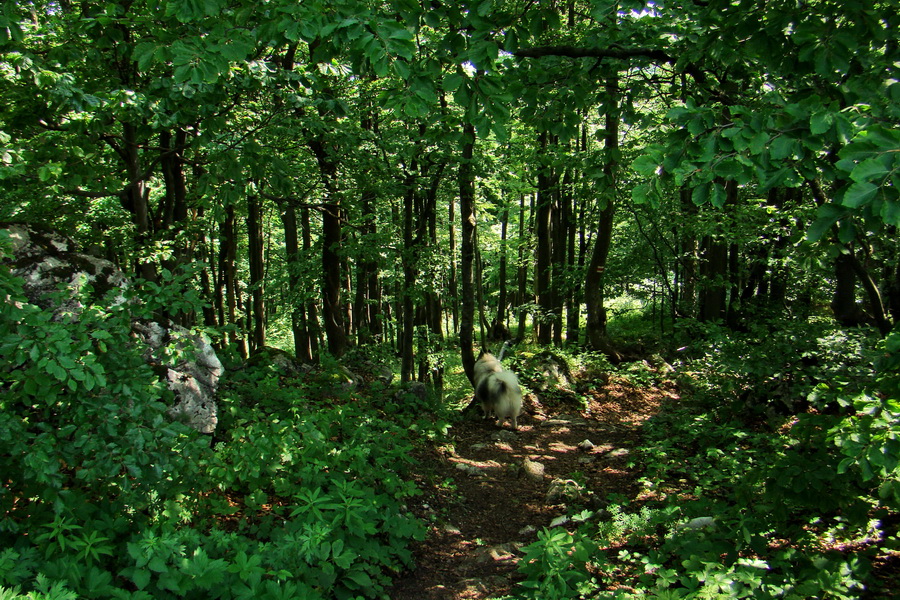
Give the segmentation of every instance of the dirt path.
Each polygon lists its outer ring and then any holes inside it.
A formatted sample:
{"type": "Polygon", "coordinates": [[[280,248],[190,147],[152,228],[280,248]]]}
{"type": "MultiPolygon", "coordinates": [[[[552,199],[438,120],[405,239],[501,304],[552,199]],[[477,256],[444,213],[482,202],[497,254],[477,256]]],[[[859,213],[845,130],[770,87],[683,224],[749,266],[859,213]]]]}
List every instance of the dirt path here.
{"type": "Polygon", "coordinates": [[[416,501],[416,512],[433,524],[426,540],[415,548],[417,568],[399,579],[390,593],[391,600],[470,600],[496,597],[512,591],[519,578],[515,570],[521,548],[535,540],[536,532],[567,512],[567,499],[554,491],[562,489],[558,480],[582,483],[581,503],[604,500],[611,492],[631,497],[636,493],[635,474],[629,466],[632,449],[639,443],[641,423],[654,414],[663,400],[677,396],[671,388],[637,388],[622,380],[613,380],[593,396],[584,412],[558,414],[539,405],[534,398],[526,399],[527,416],[520,419],[519,432],[498,428],[492,421],[462,421],[452,428],[450,441],[421,451],[417,476],[425,494],[416,501]]]}

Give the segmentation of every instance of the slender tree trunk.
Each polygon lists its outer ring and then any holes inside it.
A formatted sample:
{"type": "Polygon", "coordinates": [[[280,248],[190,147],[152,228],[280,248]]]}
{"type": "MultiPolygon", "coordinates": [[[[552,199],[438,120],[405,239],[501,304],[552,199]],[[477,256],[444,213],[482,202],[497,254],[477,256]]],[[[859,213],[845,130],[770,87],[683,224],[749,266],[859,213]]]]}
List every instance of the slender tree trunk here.
{"type": "Polygon", "coordinates": [[[501,253],[499,265],[499,282],[498,286],[499,290],[497,313],[492,334],[493,337],[499,339],[506,339],[509,335],[507,324],[507,238],[509,209],[505,204],[500,216],[501,220],[501,253]]]}
{"type": "MultiPolygon", "coordinates": [[[[152,236],[152,227],[149,200],[149,190],[144,179],[145,175],[142,171],[140,152],[141,143],[137,136],[137,129],[133,124],[125,122],[123,126],[123,144],[122,151],[129,183],[122,196],[122,206],[132,214],[132,222],[135,227],[135,236],[138,247],[149,244],[152,236]]],[[[157,282],[157,266],[145,260],[135,265],[135,271],[138,276],[148,281],[157,282]]]]}
{"type": "Polygon", "coordinates": [[[414,246],[413,231],[413,216],[416,191],[415,177],[410,177],[406,184],[406,192],[404,196],[403,229],[403,241],[402,258],[404,281],[402,297],[403,309],[403,319],[401,331],[401,382],[407,382],[413,379],[415,357],[414,350],[415,313],[413,303],[413,296],[415,284],[416,264],[418,260],[418,251],[414,246]]]}
{"type": "Polygon", "coordinates": [[[698,211],[692,201],[692,189],[683,186],[679,192],[681,209],[685,223],[680,230],[676,229],[674,234],[678,240],[679,252],[677,291],[678,297],[676,301],[677,311],[680,315],[690,318],[699,317],[698,304],[699,256],[700,248],[693,231],[687,223],[693,221],[692,217],[698,211]]]}
{"type": "MultiPolygon", "coordinates": [[[[526,254],[528,234],[528,230],[525,225],[525,200],[526,196],[523,194],[520,199],[519,229],[518,230],[519,237],[518,250],[518,271],[517,276],[518,284],[517,303],[519,311],[517,329],[517,338],[523,339],[525,334],[527,315],[526,304],[529,304],[528,291],[528,265],[526,259],[526,254]]],[[[534,206],[532,201],[529,201],[529,210],[533,213],[534,206]]]]}
{"type": "Polygon", "coordinates": [[[337,166],[328,154],[325,144],[321,139],[315,139],[307,142],[317,160],[325,188],[326,197],[323,203],[322,220],[322,274],[323,320],[329,353],[338,358],[345,354],[348,344],[344,320],[344,309],[342,297],[342,267],[341,250],[342,244],[341,219],[341,206],[336,184],[337,166]]]}
{"type": "MultiPolygon", "coordinates": [[[[553,241],[551,235],[551,225],[553,218],[552,168],[542,163],[538,174],[536,208],[536,248],[535,291],[538,307],[536,326],[538,343],[542,345],[550,345],[552,341],[552,324],[551,317],[554,307],[551,276],[552,272],[553,241]]],[[[548,156],[548,135],[542,132],[538,137],[541,158],[548,156]]]]}
{"type": "Polygon", "coordinates": [[[461,261],[460,265],[461,285],[461,305],[459,327],[459,334],[462,364],[469,381],[473,381],[475,360],[473,338],[475,310],[475,289],[473,277],[473,269],[475,254],[475,239],[476,225],[474,208],[475,192],[473,163],[475,139],[474,125],[466,123],[463,128],[463,145],[458,175],[460,203],[461,231],[461,261]]]}
{"type": "Polygon", "coordinates": [[[579,274],[574,280],[570,289],[567,302],[567,325],[566,340],[569,345],[578,346],[579,340],[583,277],[579,276],[583,273],[586,248],[584,226],[586,209],[585,208],[586,203],[582,203],[577,217],[570,225],[568,229],[568,268],[570,273],[579,274]],[[580,241],[576,253],[576,236],[580,241]]]}
{"type": "Polygon", "coordinates": [[[265,348],[264,258],[263,253],[262,220],[261,204],[258,196],[248,196],[247,201],[248,214],[247,218],[250,274],[251,310],[247,312],[252,315],[251,325],[250,350],[252,354],[265,348]]]}
{"type": "Polygon", "coordinates": [[[374,241],[376,230],[376,217],[373,206],[376,199],[375,193],[370,190],[364,190],[361,195],[361,206],[363,217],[363,223],[360,230],[362,248],[357,263],[356,284],[354,308],[357,339],[360,345],[366,344],[374,340],[379,302],[377,288],[377,263],[373,259],[375,252],[370,246],[374,241]]]}
{"type": "MultiPolygon", "coordinates": [[[[309,358],[311,362],[317,362],[321,346],[321,331],[318,314],[318,309],[315,300],[309,299],[305,308],[304,324],[306,329],[305,338],[306,347],[304,349],[302,355],[309,358]]],[[[310,220],[310,210],[307,208],[302,208],[300,213],[302,241],[304,255],[309,256],[312,254],[312,230],[310,220]]]]}
{"type": "Polygon", "coordinates": [[[618,174],[619,116],[618,103],[619,99],[618,78],[617,74],[609,77],[606,86],[608,106],[606,117],[606,134],[604,138],[606,155],[604,167],[605,180],[608,186],[604,204],[599,217],[599,225],[585,279],[586,331],[586,338],[591,347],[606,354],[615,360],[619,358],[608,338],[607,331],[607,314],[605,306],[605,275],[608,256],[611,245],[616,202],[616,190],[618,174]]]}
{"type": "Polygon", "coordinates": [[[572,207],[571,184],[572,180],[571,169],[567,169],[563,177],[562,182],[555,186],[556,209],[554,211],[555,218],[551,228],[553,239],[552,266],[552,283],[554,304],[553,313],[553,341],[555,346],[561,346],[563,338],[563,316],[565,312],[564,306],[571,295],[571,281],[567,263],[568,243],[568,237],[572,219],[572,207]]]}
{"type": "Polygon", "coordinates": [[[282,213],[282,217],[285,234],[285,247],[289,290],[288,295],[291,314],[291,324],[294,347],[295,358],[305,363],[313,363],[312,347],[303,304],[299,302],[300,295],[300,261],[298,227],[296,209],[292,206],[287,206],[282,213]]]}
{"type": "MultiPolygon", "coordinates": [[[[223,314],[220,321],[224,324],[238,325],[238,298],[236,266],[237,242],[235,223],[236,219],[234,206],[230,204],[225,206],[225,218],[220,227],[219,244],[219,288],[216,293],[224,298],[223,314]]],[[[246,356],[246,349],[242,341],[242,329],[237,327],[231,335],[231,342],[240,348],[242,356],[246,356]]]]}
{"type": "Polygon", "coordinates": [[[455,203],[452,199],[448,204],[449,238],[449,254],[450,256],[448,290],[448,300],[451,308],[452,318],[452,334],[459,334],[459,299],[457,275],[457,254],[456,241],[455,218],[455,203]]]}

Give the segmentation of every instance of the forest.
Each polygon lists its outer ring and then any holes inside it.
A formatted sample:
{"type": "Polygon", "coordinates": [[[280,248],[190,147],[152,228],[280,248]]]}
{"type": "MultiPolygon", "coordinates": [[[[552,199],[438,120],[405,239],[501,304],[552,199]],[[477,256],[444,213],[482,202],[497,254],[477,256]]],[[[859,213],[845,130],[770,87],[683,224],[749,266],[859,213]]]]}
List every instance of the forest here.
{"type": "Polygon", "coordinates": [[[891,598],[900,585],[900,216],[900,15],[893,1],[725,0],[25,0],[0,3],[0,392],[0,599],[473,599],[891,598]],[[493,352],[518,378],[526,403],[517,428],[482,419],[472,393],[480,352],[493,352]]]}

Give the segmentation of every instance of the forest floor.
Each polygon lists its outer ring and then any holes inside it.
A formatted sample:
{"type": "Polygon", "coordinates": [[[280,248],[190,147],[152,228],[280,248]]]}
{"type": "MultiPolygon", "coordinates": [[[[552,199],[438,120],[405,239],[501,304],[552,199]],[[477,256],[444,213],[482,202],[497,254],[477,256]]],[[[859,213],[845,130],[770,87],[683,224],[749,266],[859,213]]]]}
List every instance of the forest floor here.
{"type": "Polygon", "coordinates": [[[642,424],[657,412],[662,403],[679,397],[672,383],[656,387],[638,387],[623,379],[615,378],[589,396],[588,405],[581,411],[558,411],[543,406],[535,395],[527,396],[518,431],[513,431],[508,423],[501,429],[491,420],[476,419],[462,420],[452,427],[449,438],[419,450],[416,477],[425,496],[416,499],[414,510],[431,524],[426,540],[415,547],[416,568],[399,579],[389,593],[392,600],[472,600],[498,597],[512,592],[520,578],[516,570],[521,548],[535,540],[538,531],[566,513],[565,499],[558,498],[559,480],[579,482],[599,500],[614,492],[633,498],[638,491],[637,474],[630,465],[632,449],[640,444],[642,424]]]}

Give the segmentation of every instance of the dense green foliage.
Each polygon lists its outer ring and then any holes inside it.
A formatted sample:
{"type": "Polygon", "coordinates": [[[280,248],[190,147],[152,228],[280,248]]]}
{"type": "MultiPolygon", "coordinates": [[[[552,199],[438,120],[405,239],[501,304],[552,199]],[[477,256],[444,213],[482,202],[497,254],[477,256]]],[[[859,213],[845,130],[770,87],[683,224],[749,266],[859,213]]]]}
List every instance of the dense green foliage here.
{"type": "Polygon", "coordinates": [[[898,422],[896,335],[880,342],[861,332],[841,332],[826,324],[783,324],[780,329],[741,335],[719,330],[707,332],[708,347],[697,347],[677,365],[684,399],[666,407],[645,426],[645,440],[635,461],[642,472],[642,492],[635,497],[612,496],[573,533],[546,529],[526,550],[522,566],[528,598],[857,598],[866,590],[883,592],[893,584],[872,580],[873,558],[900,545],[896,525],[900,455],[900,426],[898,422]]]}
{"type": "MultiPolygon", "coordinates": [[[[469,394],[465,382],[446,390],[447,351],[470,369],[475,345],[513,336],[543,345],[515,362],[525,380],[534,374],[530,358],[568,355],[593,365],[591,374],[616,369],[636,382],[652,384],[657,376],[636,360],[660,353],[676,364],[685,399],[650,424],[640,462],[646,473],[646,497],[614,500],[575,534],[543,532],[522,563],[533,597],[619,596],[852,597],[868,579],[866,553],[894,548],[895,535],[886,524],[898,507],[900,312],[900,100],[896,2],[769,1],[515,0],[27,0],[0,4],[0,221],[24,221],[57,230],[141,281],[127,299],[86,297],[74,317],[57,321],[27,302],[4,254],[0,283],[0,586],[44,597],[376,597],[409,559],[408,543],[422,532],[402,505],[416,491],[403,478],[412,432],[426,431],[415,396],[401,400],[376,383],[363,394],[341,387],[342,368],[356,356],[400,357],[400,378],[425,382],[455,401],[469,394]],[[215,438],[202,437],[166,415],[173,398],[128,333],[133,318],[165,317],[212,338],[228,361],[215,438]],[[315,373],[298,379],[253,360],[273,346],[292,352],[315,373]],[[678,526],[715,516],[715,527],[678,526]],[[625,580],[633,589],[597,593],[625,580]]],[[[566,403],[568,392],[549,391],[547,399],[566,403]]],[[[180,359],[174,339],[167,360],[180,359]]]]}
{"type": "Polygon", "coordinates": [[[9,598],[18,590],[39,592],[39,598],[352,598],[377,596],[392,575],[411,563],[407,542],[422,535],[422,526],[403,508],[403,500],[418,492],[402,476],[408,466],[411,441],[403,420],[393,426],[382,413],[319,381],[309,389],[264,369],[246,368],[233,374],[221,397],[222,435],[211,441],[166,416],[171,394],[145,361],[130,334],[131,319],[152,314],[155,303],[171,305],[184,297],[180,288],[165,285],[151,301],[116,302],[113,296],[91,303],[87,297],[79,314],[59,322],[24,299],[20,279],[12,278],[6,268],[0,274],[0,292],[10,300],[0,305],[0,378],[0,462],[4,477],[0,508],[0,587],[9,598]]]}

